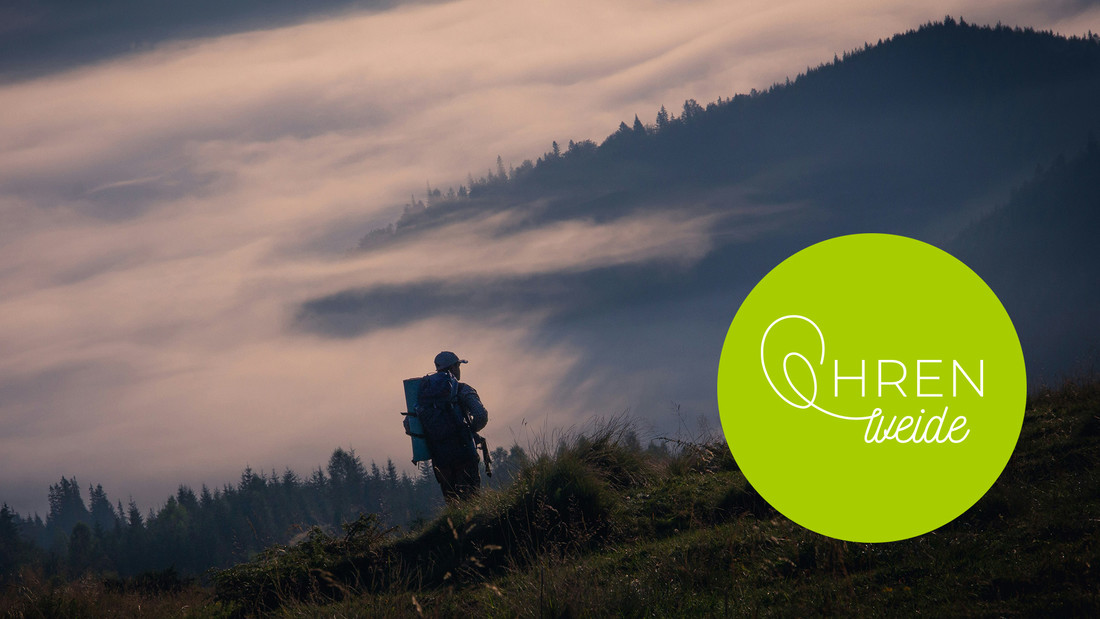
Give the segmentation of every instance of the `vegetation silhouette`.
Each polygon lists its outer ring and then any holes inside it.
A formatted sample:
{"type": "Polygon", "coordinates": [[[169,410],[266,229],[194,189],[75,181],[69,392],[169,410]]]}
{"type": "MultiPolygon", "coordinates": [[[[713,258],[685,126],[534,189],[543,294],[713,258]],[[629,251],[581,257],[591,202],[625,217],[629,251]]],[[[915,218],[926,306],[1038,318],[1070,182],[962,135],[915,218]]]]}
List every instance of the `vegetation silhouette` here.
{"type": "MultiPolygon", "coordinates": [[[[381,468],[372,461],[367,468],[354,450],[335,449],[325,469],[317,468],[307,480],[288,469],[281,475],[244,469],[238,482],[212,490],[204,486],[198,494],[184,485],[158,509],[149,509],[145,515],[132,500],[125,509],[120,500],[114,507],[101,486],[90,487],[87,507],[76,479],[63,478],[49,489],[50,510],[44,522],[38,515],[22,518],[4,505],[0,514],[0,582],[15,576],[23,565],[40,564],[45,574],[76,578],[88,573],[113,573],[123,578],[174,569],[183,577],[196,577],[215,567],[224,567],[246,560],[274,543],[287,543],[315,527],[332,532],[364,512],[375,514],[380,525],[409,527],[437,513],[442,504],[437,485],[430,472],[423,470],[415,478],[399,472],[391,459],[381,468]]],[[[489,486],[506,483],[526,458],[522,449],[496,449],[493,454],[498,476],[486,481],[489,486]]]]}

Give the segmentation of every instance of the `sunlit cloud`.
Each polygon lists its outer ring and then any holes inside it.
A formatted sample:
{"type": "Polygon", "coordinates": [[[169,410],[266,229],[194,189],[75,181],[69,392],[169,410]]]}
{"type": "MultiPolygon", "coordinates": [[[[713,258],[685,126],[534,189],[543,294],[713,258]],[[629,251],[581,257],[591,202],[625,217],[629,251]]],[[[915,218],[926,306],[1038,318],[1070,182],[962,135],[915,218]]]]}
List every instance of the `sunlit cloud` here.
{"type": "MultiPolygon", "coordinates": [[[[513,214],[501,213],[367,253],[348,253],[365,231],[395,221],[403,203],[430,183],[445,189],[485,173],[500,155],[507,166],[540,156],[555,141],[601,139],[636,114],[650,124],[662,103],[675,112],[687,97],[704,102],[767,86],[853,48],[950,13],[972,21],[1017,23],[1081,34],[1098,19],[1095,5],[1030,1],[824,4],[813,2],[717,1],[517,2],[460,0],[159,46],[151,51],[0,87],[0,350],[0,498],[22,512],[44,509],[46,486],[65,474],[104,484],[113,499],[132,494],[144,506],[153,506],[181,483],[220,485],[244,466],[309,469],[348,441],[367,458],[402,460],[400,379],[426,372],[433,354],[449,347],[474,361],[467,377],[483,394],[491,413],[489,440],[506,445],[523,420],[543,415],[550,427],[627,406],[590,379],[572,380],[573,393],[556,390],[585,353],[576,342],[534,346],[529,338],[543,317],[536,312],[494,317],[493,322],[459,321],[442,313],[347,340],[319,337],[294,327],[303,302],[344,290],[410,284],[441,277],[463,282],[525,277],[637,264],[684,265],[703,259],[713,244],[706,210],[679,203],[611,222],[566,221],[535,230],[499,234],[513,214]]],[[[663,386],[657,376],[637,380],[663,386]]]]}

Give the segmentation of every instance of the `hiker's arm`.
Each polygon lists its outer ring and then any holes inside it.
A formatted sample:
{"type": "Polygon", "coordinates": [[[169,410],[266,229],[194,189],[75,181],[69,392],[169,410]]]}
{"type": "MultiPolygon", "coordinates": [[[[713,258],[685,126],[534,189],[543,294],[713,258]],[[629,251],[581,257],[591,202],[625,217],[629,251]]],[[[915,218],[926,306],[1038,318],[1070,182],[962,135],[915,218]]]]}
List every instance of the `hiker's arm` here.
{"type": "Polygon", "coordinates": [[[486,426],[488,418],[488,414],[475,389],[466,384],[460,383],[458,397],[464,411],[470,416],[471,424],[471,429],[476,432],[481,430],[486,426]]]}

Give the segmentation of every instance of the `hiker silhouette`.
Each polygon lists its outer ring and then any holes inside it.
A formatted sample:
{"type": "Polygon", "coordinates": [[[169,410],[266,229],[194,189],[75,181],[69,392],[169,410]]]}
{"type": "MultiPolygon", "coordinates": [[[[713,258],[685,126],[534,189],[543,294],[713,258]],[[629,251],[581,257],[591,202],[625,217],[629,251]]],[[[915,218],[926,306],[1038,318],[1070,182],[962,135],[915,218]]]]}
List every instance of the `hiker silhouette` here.
{"type": "Polygon", "coordinates": [[[425,377],[419,385],[417,412],[431,453],[433,470],[446,501],[451,504],[477,494],[480,488],[478,445],[483,440],[475,434],[487,425],[488,413],[474,388],[460,381],[461,365],[469,362],[448,351],[442,351],[434,358],[436,372],[425,377]]]}

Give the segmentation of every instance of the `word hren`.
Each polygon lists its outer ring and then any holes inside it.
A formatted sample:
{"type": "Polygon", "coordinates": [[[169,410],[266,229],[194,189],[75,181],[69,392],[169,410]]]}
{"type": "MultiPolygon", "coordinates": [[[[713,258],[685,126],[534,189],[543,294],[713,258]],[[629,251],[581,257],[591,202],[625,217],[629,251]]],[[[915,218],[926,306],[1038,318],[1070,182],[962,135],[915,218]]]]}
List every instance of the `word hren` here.
{"type": "MultiPolygon", "coordinates": [[[[969,429],[956,438],[956,433],[964,430],[967,421],[965,416],[957,416],[948,425],[947,420],[948,407],[944,407],[942,414],[932,416],[925,422],[923,408],[918,416],[895,416],[883,430],[884,411],[876,407],[869,415],[861,416],[844,415],[824,409],[817,404],[818,386],[817,376],[814,366],[807,357],[796,351],[788,352],[783,358],[783,371],[789,388],[801,402],[790,401],[774,384],[768,372],[765,360],[765,345],[771,329],[781,322],[789,319],[802,320],[812,325],[819,337],[820,353],[817,365],[823,366],[825,362],[825,340],[821,329],[811,319],[798,315],[788,315],[773,321],[765,331],[761,341],[761,366],[768,383],[779,398],[796,409],[813,409],[838,419],[867,422],[864,438],[866,443],[881,443],[892,440],[901,443],[961,443],[970,435],[969,429]],[[808,397],[794,385],[788,370],[788,364],[792,358],[800,360],[812,377],[813,391],[808,397]]],[[[895,388],[902,397],[909,397],[902,385],[909,373],[906,364],[898,360],[877,360],[877,397],[883,397],[883,388],[895,388]],[[889,381],[884,377],[890,373],[889,381]]],[[[944,393],[935,392],[934,386],[924,386],[944,378],[930,373],[935,370],[925,368],[945,363],[943,360],[925,359],[916,361],[915,396],[921,398],[942,398],[944,393]]],[[[977,384],[956,359],[951,364],[951,395],[956,398],[960,385],[960,375],[979,397],[984,397],[984,360],[978,360],[977,384]]],[[[839,359],[833,362],[833,396],[839,397],[841,381],[859,382],[861,399],[867,397],[867,360],[860,360],[860,370],[858,375],[841,375],[839,359]]]]}

